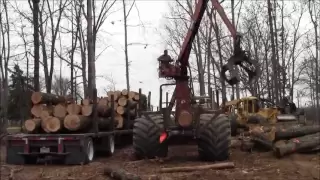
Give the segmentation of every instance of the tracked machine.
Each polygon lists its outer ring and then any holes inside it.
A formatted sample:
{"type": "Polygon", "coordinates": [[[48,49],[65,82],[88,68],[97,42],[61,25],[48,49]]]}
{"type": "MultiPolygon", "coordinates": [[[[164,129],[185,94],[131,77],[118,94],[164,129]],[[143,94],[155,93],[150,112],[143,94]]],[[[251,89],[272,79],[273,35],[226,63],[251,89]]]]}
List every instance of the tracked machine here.
{"type": "MultiPolygon", "coordinates": [[[[190,53],[193,41],[199,29],[200,23],[208,4],[208,0],[198,0],[192,18],[191,26],[184,40],[181,51],[175,63],[166,52],[158,58],[159,62],[159,78],[174,79],[175,83],[160,85],[160,110],[157,112],[141,112],[140,116],[135,121],[133,129],[133,146],[135,155],[139,158],[145,158],[166,157],[168,153],[168,146],[171,139],[175,137],[183,137],[197,141],[199,157],[203,160],[210,161],[222,161],[229,158],[229,146],[231,133],[230,128],[230,118],[222,112],[204,109],[195,101],[205,97],[196,97],[193,92],[191,83],[188,76],[189,60],[190,53]],[[166,86],[176,86],[168,106],[164,108],[161,107],[162,101],[162,88],[166,86]],[[172,111],[175,105],[175,112],[172,111]]],[[[250,59],[248,54],[240,48],[240,44],[241,36],[237,33],[235,28],[227,17],[220,3],[216,0],[211,0],[212,4],[219,14],[229,30],[234,40],[234,54],[222,68],[221,73],[222,78],[232,86],[240,81],[238,67],[246,72],[250,82],[257,74],[257,70],[255,62],[250,59]],[[226,71],[231,75],[227,78],[226,71]]]]}

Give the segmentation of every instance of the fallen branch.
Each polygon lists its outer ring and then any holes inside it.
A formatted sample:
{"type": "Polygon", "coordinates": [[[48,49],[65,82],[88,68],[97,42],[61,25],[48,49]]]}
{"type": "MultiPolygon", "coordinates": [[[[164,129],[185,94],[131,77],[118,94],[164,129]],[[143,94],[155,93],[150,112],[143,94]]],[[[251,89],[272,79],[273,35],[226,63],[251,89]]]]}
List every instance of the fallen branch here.
{"type": "Polygon", "coordinates": [[[140,176],[130,173],[123,169],[119,168],[106,167],[104,170],[104,175],[105,175],[116,180],[141,180],[142,178],[140,176]]]}
{"type": "Polygon", "coordinates": [[[193,166],[179,167],[165,168],[161,168],[159,172],[161,173],[165,173],[182,172],[187,172],[203,170],[214,169],[221,169],[234,168],[235,166],[233,162],[226,162],[222,163],[219,163],[207,165],[193,166]]]}

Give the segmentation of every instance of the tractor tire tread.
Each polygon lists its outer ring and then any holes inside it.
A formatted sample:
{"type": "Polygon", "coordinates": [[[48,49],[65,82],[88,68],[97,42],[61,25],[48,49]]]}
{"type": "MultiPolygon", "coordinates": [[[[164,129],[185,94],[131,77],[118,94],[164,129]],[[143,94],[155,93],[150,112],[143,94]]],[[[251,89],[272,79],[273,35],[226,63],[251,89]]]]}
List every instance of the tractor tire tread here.
{"type": "Polygon", "coordinates": [[[227,115],[222,114],[218,116],[218,117],[214,119],[214,115],[210,114],[204,114],[200,116],[200,124],[201,126],[199,130],[198,143],[198,147],[199,155],[202,160],[209,161],[223,161],[229,159],[229,149],[231,138],[231,132],[230,121],[227,115]]]}
{"type": "Polygon", "coordinates": [[[151,159],[157,157],[163,157],[167,156],[168,148],[168,146],[164,143],[160,144],[159,139],[160,136],[163,129],[163,116],[161,115],[144,115],[140,118],[137,118],[134,123],[133,132],[133,146],[134,152],[136,156],[138,159],[147,158],[151,159]]]}

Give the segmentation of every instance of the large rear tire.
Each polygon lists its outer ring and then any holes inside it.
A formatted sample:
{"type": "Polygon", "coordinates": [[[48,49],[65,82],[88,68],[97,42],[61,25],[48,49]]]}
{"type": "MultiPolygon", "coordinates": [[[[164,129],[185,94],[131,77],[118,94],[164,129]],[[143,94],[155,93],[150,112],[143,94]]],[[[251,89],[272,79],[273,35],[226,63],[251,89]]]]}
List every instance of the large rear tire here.
{"type": "Polygon", "coordinates": [[[166,157],[168,153],[168,147],[167,143],[161,143],[159,142],[161,133],[163,130],[163,116],[159,114],[155,115],[144,115],[140,118],[137,118],[134,123],[133,130],[133,145],[134,153],[138,159],[147,158],[151,159],[157,157],[166,157]]]}
{"type": "Polygon", "coordinates": [[[200,117],[200,125],[198,140],[198,148],[199,156],[201,160],[210,161],[223,161],[229,159],[230,154],[229,149],[231,138],[231,133],[230,120],[227,116],[223,114],[219,115],[215,120],[214,115],[210,114],[202,114],[200,117]]]}

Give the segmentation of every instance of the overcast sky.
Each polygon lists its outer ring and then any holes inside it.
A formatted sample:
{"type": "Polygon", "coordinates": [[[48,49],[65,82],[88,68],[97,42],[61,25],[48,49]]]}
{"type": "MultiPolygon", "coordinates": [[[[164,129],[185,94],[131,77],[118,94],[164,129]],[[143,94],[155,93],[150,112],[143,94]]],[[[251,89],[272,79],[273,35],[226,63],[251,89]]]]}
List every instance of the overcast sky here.
{"type": "MultiPolygon", "coordinates": [[[[136,6],[132,10],[129,16],[128,23],[128,43],[134,45],[130,45],[128,50],[129,54],[130,68],[130,84],[132,90],[137,91],[142,88],[143,93],[152,92],[152,104],[157,106],[159,101],[159,85],[167,81],[158,79],[158,65],[157,58],[162,54],[164,49],[167,48],[163,39],[160,35],[159,31],[163,30],[163,25],[165,20],[163,16],[168,12],[168,0],[136,0],[136,6]],[[138,45],[136,43],[147,44],[147,46],[143,45],[138,45]],[[140,26],[142,21],[144,26],[140,26]]],[[[124,42],[124,33],[123,20],[122,1],[118,0],[113,7],[113,11],[119,9],[119,11],[112,13],[106,20],[98,34],[98,38],[96,54],[103,52],[96,62],[97,88],[100,96],[106,96],[105,90],[109,82],[101,76],[105,76],[112,77],[116,83],[116,89],[122,90],[126,88],[125,69],[124,42]],[[103,51],[106,47],[108,49],[103,51]]],[[[63,62],[62,69],[63,76],[70,77],[70,68],[63,62]]],[[[26,0],[18,0],[19,7],[24,9],[30,11],[26,0]]],[[[25,50],[20,48],[12,49],[11,54],[20,53],[25,50]]],[[[21,39],[14,36],[12,43],[21,43],[21,39]]],[[[60,75],[59,65],[57,63],[55,70],[55,74],[60,75]]],[[[302,27],[306,27],[309,23],[303,17],[302,27]]],[[[64,36],[62,44],[66,41],[71,41],[71,38],[64,36]]],[[[62,26],[70,26],[67,21],[62,21],[62,26]]],[[[129,0],[127,2],[127,10],[133,1],[129,0]]],[[[12,19],[18,16],[14,13],[10,13],[12,19]]],[[[80,57],[76,55],[76,62],[80,63],[80,57]]],[[[77,81],[83,81],[80,77],[77,81]]],[[[222,4],[225,8],[226,3],[222,4]]],[[[29,33],[32,33],[32,28],[29,33]]],[[[43,69],[40,73],[43,74],[43,69]]],[[[32,34],[30,37],[32,41],[32,34]]],[[[290,3],[288,0],[286,3],[290,3]]],[[[99,2],[96,4],[99,6],[99,2]]]]}

